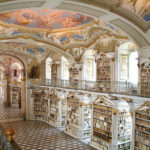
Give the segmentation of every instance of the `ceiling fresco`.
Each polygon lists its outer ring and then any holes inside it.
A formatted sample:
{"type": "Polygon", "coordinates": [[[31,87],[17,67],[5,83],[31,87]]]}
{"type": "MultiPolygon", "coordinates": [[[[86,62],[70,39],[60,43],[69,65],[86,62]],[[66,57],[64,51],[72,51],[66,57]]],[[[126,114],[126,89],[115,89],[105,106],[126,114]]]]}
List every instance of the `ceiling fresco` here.
{"type": "Polygon", "coordinates": [[[20,42],[0,42],[0,49],[2,49],[4,51],[8,51],[8,49],[15,52],[20,52],[18,53],[24,54],[28,56],[36,59],[40,59],[40,60],[44,59],[44,58],[46,51],[45,49],[40,46],[33,44],[26,43],[20,42]]]}
{"type": "Polygon", "coordinates": [[[42,60],[50,50],[47,46],[49,45],[53,45],[53,46],[58,48],[67,54],[71,55],[74,59],[76,61],[80,61],[84,52],[90,48],[92,48],[99,53],[102,52],[113,52],[120,42],[126,42],[129,40],[127,36],[117,28],[114,27],[102,21],[98,20],[94,20],[91,24],[84,26],[77,28],[74,31],[74,28],[66,31],[67,30],[62,30],[58,32],[49,32],[46,30],[43,31],[38,33],[38,34],[31,30],[30,32],[23,30],[20,31],[17,27],[11,28],[13,27],[6,27],[1,25],[0,28],[0,40],[4,42],[0,42],[0,49],[4,50],[5,48],[6,52],[8,49],[15,50],[19,52],[27,55],[33,58],[42,60]],[[10,40],[11,38],[11,42],[5,42],[9,40],[10,40]],[[44,44],[41,46],[39,45],[44,44]]]}
{"type": "Polygon", "coordinates": [[[26,27],[35,28],[46,29],[50,30],[67,28],[74,27],[75,27],[86,24],[93,21],[93,18],[85,15],[73,12],[65,11],[66,10],[61,10],[43,9],[45,10],[39,9],[24,9],[20,10],[17,10],[9,12],[4,12],[0,13],[0,20],[5,22],[9,24],[13,24],[22,26],[26,27]]]}

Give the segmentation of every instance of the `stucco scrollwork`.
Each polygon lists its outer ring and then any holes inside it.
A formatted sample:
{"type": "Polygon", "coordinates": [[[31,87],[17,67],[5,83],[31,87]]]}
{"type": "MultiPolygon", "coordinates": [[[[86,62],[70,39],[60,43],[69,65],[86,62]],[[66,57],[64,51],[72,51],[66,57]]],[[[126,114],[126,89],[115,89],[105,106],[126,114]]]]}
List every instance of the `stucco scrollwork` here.
{"type": "Polygon", "coordinates": [[[84,47],[80,47],[78,48],[68,49],[67,52],[72,55],[75,59],[77,61],[79,61],[84,53],[86,49],[84,47]]]}

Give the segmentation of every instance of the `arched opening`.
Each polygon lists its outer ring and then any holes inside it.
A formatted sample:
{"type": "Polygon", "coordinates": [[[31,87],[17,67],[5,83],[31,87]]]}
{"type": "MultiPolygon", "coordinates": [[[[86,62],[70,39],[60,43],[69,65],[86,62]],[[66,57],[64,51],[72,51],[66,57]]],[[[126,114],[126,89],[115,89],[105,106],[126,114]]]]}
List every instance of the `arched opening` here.
{"type": "MultiPolygon", "coordinates": [[[[24,115],[25,117],[26,109],[26,79],[25,81],[26,76],[25,72],[25,68],[24,64],[19,58],[12,55],[6,54],[0,54],[0,60],[1,64],[6,64],[4,65],[0,65],[0,82],[2,83],[0,86],[0,93],[2,90],[3,94],[1,94],[3,98],[3,100],[1,104],[1,109],[2,107],[4,111],[6,107],[10,107],[10,112],[8,113],[11,113],[11,109],[15,113],[14,117],[21,117],[21,113],[23,117],[24,115]]],[[[9,118],[9,115],[8,116],[9,118]]]]}
{"type": "Polygon", "coordinates": [[[127,81],[131,83],[137,84],[138,80],[138,56],[137,47],[134,43],[130,42],[128,42],[123,44],[119,47],[118,54],[118,80],[121,81],[127,81]]]}

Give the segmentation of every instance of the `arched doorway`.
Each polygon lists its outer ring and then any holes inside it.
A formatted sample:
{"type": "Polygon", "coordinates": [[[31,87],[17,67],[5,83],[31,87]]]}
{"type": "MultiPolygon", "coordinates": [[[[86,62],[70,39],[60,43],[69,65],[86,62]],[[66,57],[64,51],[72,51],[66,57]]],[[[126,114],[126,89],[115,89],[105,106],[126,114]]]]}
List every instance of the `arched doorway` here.
{"type": "Polygon", "coordinates": [[[0,65],[0,72],[1,82],[4,84],[1,84],[0,89],[2,89],[3,93],[2,95],[1,93],[1,97],[3,97],[3,100],[1,100],[1,105],[6,107],[2,110],[5,111],[5,108],[9,107],[13,109],[13,111],[16,109],[18,113],[20,109],[20,114],[23,116],[25,116],[26,110],[26,82],[25,80],[26,76],[24,63],[17,57],[12,55],[6,54],[0,54],[0,64],[4,64],[5,65],[0,65]],[[1,69],[2,68],[4,69],[1,69]]]}

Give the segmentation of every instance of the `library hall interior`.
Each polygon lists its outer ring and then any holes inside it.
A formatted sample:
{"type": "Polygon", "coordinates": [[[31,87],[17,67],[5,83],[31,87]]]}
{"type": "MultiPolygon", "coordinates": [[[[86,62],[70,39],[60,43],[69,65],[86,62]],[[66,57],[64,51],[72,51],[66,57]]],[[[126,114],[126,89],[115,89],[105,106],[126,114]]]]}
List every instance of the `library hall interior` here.
{"type": "Polygon", "coordinates": [[[0,150],[150,150],[150,0],[0,0],[0,150]]]}

